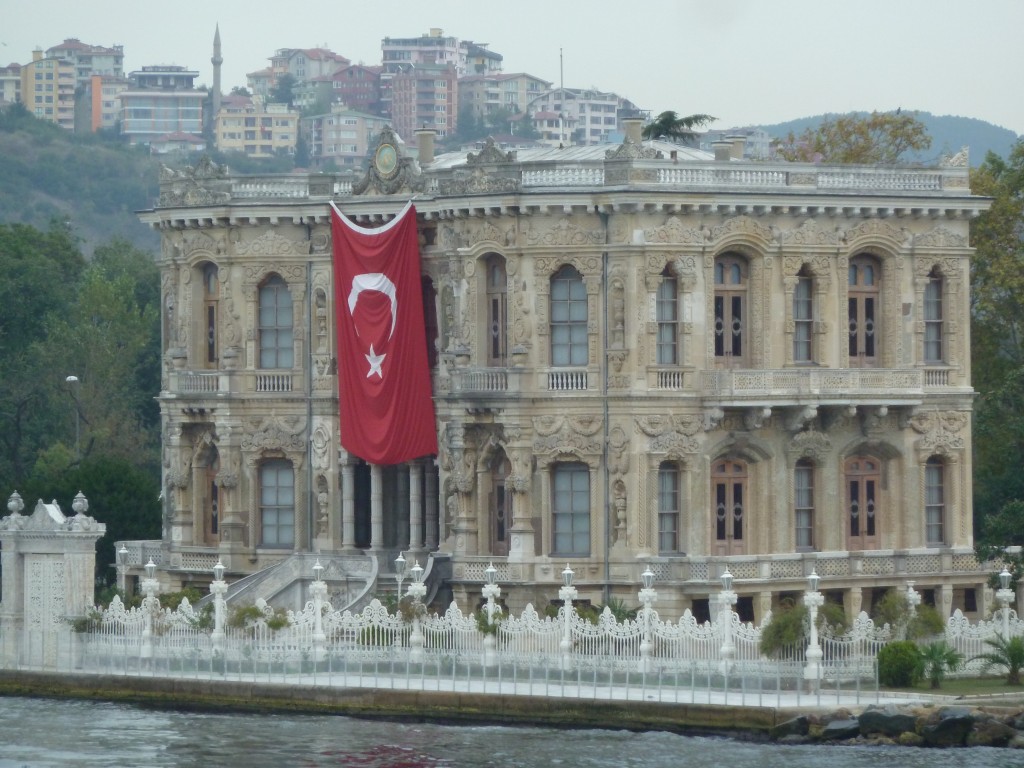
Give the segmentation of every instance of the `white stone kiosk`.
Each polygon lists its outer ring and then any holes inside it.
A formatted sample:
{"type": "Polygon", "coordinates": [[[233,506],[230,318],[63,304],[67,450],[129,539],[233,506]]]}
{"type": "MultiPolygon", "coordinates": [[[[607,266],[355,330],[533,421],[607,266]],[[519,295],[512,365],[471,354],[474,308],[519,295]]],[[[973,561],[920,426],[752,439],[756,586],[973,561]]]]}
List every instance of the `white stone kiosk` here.
{"type": "Polygon", "coordinates": [[[86,514],[89,503],[80,491],[72,504],[76,515],[66,518],[56,501],[47,504],[40,499],[31,515],[23,515],[24,504],[19,494],[15,491],[8,500],[9,515],[0,519],[0,564],[2,568],[2,592],[0,596],[0,663],[6,668],[25,666],[54,667],[65,662],[60,656],[71,651],[69,618],[83,616],[94,602],[95,547],[97,539],[105,533],[105,526],[86,514]]]}

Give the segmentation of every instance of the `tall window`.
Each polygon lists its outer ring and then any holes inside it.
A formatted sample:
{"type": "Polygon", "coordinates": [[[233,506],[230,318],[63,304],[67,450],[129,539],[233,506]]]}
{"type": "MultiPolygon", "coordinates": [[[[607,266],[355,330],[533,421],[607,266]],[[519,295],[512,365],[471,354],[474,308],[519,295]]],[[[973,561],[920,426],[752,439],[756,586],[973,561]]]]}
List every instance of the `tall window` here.
{"type": "Polygon", "coordinates": [[[797,550],[808,550],[814,548],[814,466],[808,459],[801,459],[796,464],[794,475],[794,482],[795,542],[797,550]]]}
{"type": "Polygon", "coordinates": [[[505,366],[507,361],[507,279],[504,259],[496,254],[491,254],[486,263],[486,279],[488,326],[487,353],[488,366],[505,366]]]}
{"type": "Polygon", "coordinates": [[[849,340],[848,347],[849,363],[851,367],[871,367],[876,364],[880,291],[880,272],[878,262],[873,258],[866,256],[858,256],[850,260],[848,271],[848,324],[849,340]]]}
{"type": "Polygon", "coordinates": [[[662,274],[662,278],[657,290],[656,301],[656,316],[657,326],[656,359],[658,365],[677,365],[680,359],[679,348],[679,324],[678,285],[677,281],[667,269],[662,274]]]}
{"type": "Polygon", "coordinates": [[[851,457],[845,463],[846,496],[848,527],[848,549],[853,550],[873,549],[878,547],[878,535],[879,529],[878,508],[881,474],[879,460],[869,457],[851,457]]]}
{"type": "Polygon", "coordinates": [[[293,335],[293,312],[291,295],[286,284],[280,277],[275,275],[266,281],[259,290],[259,368],[280,368],[291,369],[293,365],[294,348],[293,335]]]}
{"type": "Polygon", "coordinates": [[[590,488],[589,469],[586,464],[577,463],[557,464],[553,470],[553,555],[586,556],[590,555],[590,488]]]}
{"type": "Polygon", "coordinates": [[[813,362],[813,280],[804,267],[798,275],[793,297],[794,345],[794,362],[802,363],[813,362]]]}
{"type": "Polygon", "coordinates": [[[295,516],[294,493],[294,472],[290,462],[283,460],[269,460],[260,466],[260,499],[261,545],[270,548],[291,548],[294,544],[294,524],[295,516]]]}
{"type": "Polygon", "coordinates": [[[680,473],[677,465],[670,462],[664,462],[659,466],[658,477],[658,544],[660,553],[675,553],[679,551],[680,490],[680,473]]]}
{"type": "Polygon", "coordinates": [[[206,353],[205,358],[205,368],[215,367],[218,360],[217,333],[218,327],[219,278],[217,265],[212,264],[206,264],[203,270],[205,340],[206,353]]]}
{"type": "Polygon", "coordinates": [[[924,361],[930,363],[941,362],[943,358],[943,304],[942,300],[943,284],[941,276],[933,270],[925,287],[924,298],[924,361]]]}
{"type": "Polygon", "coordinates": [[[714,269],[715,292],[714,303],[714,344],[716,360],[721,363],[730,364],[742,364],[745,347],[745,308],[747,288],[746,279],[746,261],[735,255],[726,255],[716,259],[714,269]]]}
{"type": "Polygon", "coordinates": [[[944,463],[939,457],[933,456],[927,460],[925,468],[925,509],[926,541],[929,546],[938,546],[944,544],[944,525],[945,503],[944,480],[944,463]]]}
{"type": "Polygon", "coordinates": [[[745,505],[747,478],[747,470],[744,462],[729,460],[722,460],[714,463],[712,469],[713,522],[715,543],[715,554],[721,555],[744,554],[745,505]]]}
{"type": "Polygon", "coordinates": [[[512,494],[506,491],[506,479],[511,471],[511,464],[503,453],[495,457],[490,474],[490,494],[489,505],[491,513],[490,536],[490,554],[501,556],[508,556],[508,534],[510,526],[512,494]]]}
{"type": "Polygon", "coordinates": [[[551,330],[552,366],[586,366],[588,362],[588,342],[587,331],[588,317],[587,296],[582,276],[570,266],[564,266],[551,278],[551,330]]]}

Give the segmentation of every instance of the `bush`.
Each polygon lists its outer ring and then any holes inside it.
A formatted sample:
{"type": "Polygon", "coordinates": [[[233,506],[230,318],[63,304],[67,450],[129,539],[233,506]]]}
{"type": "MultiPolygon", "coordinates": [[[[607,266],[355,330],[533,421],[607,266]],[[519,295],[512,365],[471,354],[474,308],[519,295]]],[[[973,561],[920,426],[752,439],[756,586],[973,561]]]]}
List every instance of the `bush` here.
{"type": "Polygon", "coordinates": [[[887,687],[908,687],[920,680],[923,672],[920,653],[916,645],[909,641],[895,641],[885,645],[878,653],[878,671],[880,684],[887,687]]]}

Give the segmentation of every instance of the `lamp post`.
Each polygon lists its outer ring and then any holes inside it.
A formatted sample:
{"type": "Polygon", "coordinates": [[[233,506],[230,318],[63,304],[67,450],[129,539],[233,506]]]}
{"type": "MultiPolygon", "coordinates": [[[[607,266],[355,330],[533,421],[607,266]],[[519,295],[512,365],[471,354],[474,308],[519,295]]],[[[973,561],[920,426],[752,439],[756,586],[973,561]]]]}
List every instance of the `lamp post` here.
{"type": "Polygon", "coordinates": [[[426,586],[423,582],[424,570],[416,560],[411,570],[412,582],[408,588],[408,596],[412,599],[413,622],[409,640],[410,646],[410,661],[414,663],[422,663],[424,654],[423,649],[424,642],[420,624],[420,614],[423,609],[422,599],[426,594],[426,586]]]}
{"type": "Polygon", "coordinates": [[[824,597],[818,590],[820,578],[813,569],[808,579],[808,590],[804,597],[804,603],[808,610],[810,625],[810,635],[808,648],[806,652],[806,664],[804,672],[804,679],[816,683],[820,680],[820,665],[823,655],[822,649],[819,644],[816,621],[819,608],[824,604],[824,597]]]}
{"type": "MultiPolygon", "coordinates": [[[[75,406],[75,420],[76,428],[75,453],[77,462],[81,460],[80,447],[80,407],[78,399],[73,386],[68,389],[75,406]]],[[[70,385],[76,385],[80,383],[79,377],[69,374],[66,378],[66,383],[70,385]]]]}
{"type": "Polygon", "coordinates": [[[733,584],[733,576],[727,567],[720,577],[723,589],[719,597],[721,604],[719,616],[722,627],[723,641],[720,649],[721,665],[721,671],[723,675],[728,675],[732,667],[732,661],[735,655],[735,649],[732,636],[733,612],[733,606],[737,603],[738,597],[736,593],[732,588],[733,584]]]}
{"type": "Polygon", "coordinates": [[[146,577],[142,581],[141,586],[145,597],[142,602],[142,606],[145,620],[142,635],[142,644],[139,657],[147,663],[152,657],[153,616],[160,607],[156,594],[160,585],[155,577],[156,566],[151,558],[145,566],[146,577]]]}
{"type": "Polygon", "coordinates": [[[1014,599],[1015,595],[1014,590],[1010,588],[1011,574],[1005,566],[999,575],[1000,589],[996,591],[996,599],[1000,603],[1001,607],[1003,630],[1003,639],[1009,640],[1009,605],[1014,599]]]}
{"type": "Polygon", "coordinates": [[[643,618],[642,637],[640,647],[640,672],[645,673],[653,672],[653,665],[650,657],[652,646],[650,636],[652,605],[657,600],[657,591],[653,588],[654,574],[648,566],[641,575],[642,587],[637,595],[643,607],[643,618]]]}
{"type": "Polygon", "coordinates": [[[397,583],[397,600],[399,604],[403,596],[402,592],[402,588],[406,567],[406,561],[400,551],[394,562],[395,575],[397,583]]]}
{"type": "Polygon", "coordinates": [[[578,597],[578,591],[573,585],[574,573],[567,563],[562,573],[563,586],[559,590],[559,598],[563,603],[563,637],[560,643],[563,670],[571,670],[571,651],[572,647],[571,634],[571,621],[574,610],[573,601],[578,597]]]}
{"type": "Polygon", "coordinates": [[[127,564],[129,552],[123,542],[120,549],[116,551],[116,561],[118,584],[118,589],[123,597],[127,597],[126,592],[126,578],[127,564]]]}
{"type": "Polygon", "coordinates": [[[921,594],[916,590],[914,588],[915,581],[907,581],[906,594],[906,598],[911,620],[916,615],[917,609],[920,605],[922,600],[921,594]]]}
{"type": "Polygon", "coordinates": [[[214,628],[211,634],[211,643],[213,652],[216,656],[222,652],[225,635],[224,629],[225,605],[225,597],[228,587],[223,578],[225,567],[219,559],[213,569],[214,579],[210,586],[210,592],[213,596],[214,612],[214,628]]]}
{"type": "MultiPolygon", "coordinates": [[[[501,595],[501,590],[497,583],[497,570],[491,561],[485,571],[485,583],[482,589],[482,594],[486,601],[486,613],[488,626],[493,628],[494,620],[494,613],[496,609],[500,611],[500,607],[495,605],[495,601],[501,595]]],[[[496,640],[493,633],[489,631],[484,638],[484,667],[491,667],[496,663],[496,640]]]]}
{"type": "Polygon", "coordinates": [[[312,598],[314,613],[314,624],[312,637],[313,645],[313,658],[314,662],[324,661],[326,637],[323,627],[322,613],[327,591],[327,585],[322,579],[324,568],[317,559],[313,567],[314,579],[310,586],[310,594],[312,598]]]}

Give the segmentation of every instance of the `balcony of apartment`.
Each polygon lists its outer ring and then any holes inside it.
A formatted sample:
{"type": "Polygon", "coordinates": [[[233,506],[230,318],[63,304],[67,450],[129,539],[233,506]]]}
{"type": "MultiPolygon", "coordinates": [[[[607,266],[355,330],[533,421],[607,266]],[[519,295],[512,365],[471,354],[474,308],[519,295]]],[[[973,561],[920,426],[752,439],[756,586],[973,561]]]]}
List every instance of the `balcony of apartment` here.
{"type": "Polygon", "coordinates": [[[295,393],[303,393],[305,389],[304,373],[299,370],[244,370],[222,371],[196,371],[176,370],[169,373],[168,386],[164,395],[181,399],[223,398],[240,395],[277,395],[295,393]]]}

